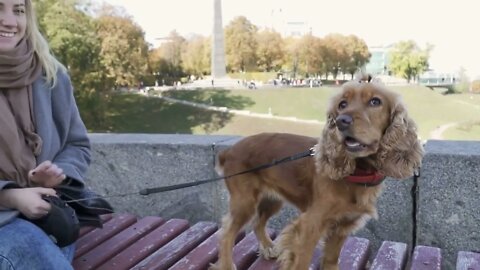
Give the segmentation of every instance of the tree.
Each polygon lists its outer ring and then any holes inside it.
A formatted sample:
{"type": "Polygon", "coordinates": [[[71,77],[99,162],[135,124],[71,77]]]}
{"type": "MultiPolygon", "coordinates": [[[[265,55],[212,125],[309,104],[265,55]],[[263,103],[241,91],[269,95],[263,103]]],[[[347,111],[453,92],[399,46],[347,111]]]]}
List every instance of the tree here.
{"type": "Polygon", "coordinates": [[[346,60],[347,60],[342,68],[344,71],[350,73],[353,79],[354,75],[358,70],[358,69],[362,67],[369,62],[371,55],[365,42],[361,39],[354,35],[350,35],[346,37],[345,43],[347,56],[346,60]]]}
{"type": "Polygon", "coordinates": [[[454,83],[453,88],[456,92],[466,92],[469,90],[470,84],[470,79],[467,74],[466,70],[464,67],[460,67],[458,71],[458,77],[454,78],[455,79],[454,83]]]}
{"type": "Polygon", "coordinates": [[[266,30],[257,33],[257,46],[256,50],[257,60],[257,67],[262,71],[266,71],[279,70],[284,62],[285,54],[284,43],[280,34],[272,30],[266,30]]]}
{"type": "Polygon", "coordinates": [[[186,44],[185,38],[180,35],[175,31],[172,31],[166,39],[166,41],[158,48],[151,51],[149,56],[151,68],[152,73],[156,74],[156,80],[163,83],[169,84],[177,80],[181,77],[185,75],[184,71],[182,67],[182,56],[185,50],[186,44]]]}
{"type": "Polygon", "coordinates": [[[288,77],[296,78],[297,74],[300,72],[299,67],[300,67],[299,63],[301,47],[300,40],[290,37],[289,37],[285,39],[285,41],[287,54],[286,55],[286,60],[283,68],[289,73],[291,73],[292,74],[288,77]]]}
{"type": "Polygon", "coordinates": [[[129,86],[138,85],[143,76],[147,73],[147,66],[148,45],[144,38],[144,34],[140,26],[133,22],[132,18],[107,6],[100,11],[100,15],[96,20],[96,31],[101,40],[101,47],[102,65],[105,67],[107,80],[111,80],[116,87],[123,86],[129,86]]]}
{"type": "Polygon", "coordinates": [[[195,36],[186,42],[184,52],[181,56],[183,70],[189,74],[199,76],[209,73],[210,69],[210,54],[211,56],[210,47],[210,39],[200,36],[195,36]]]}
{"type": "Polygon", "coordinates": [[[162,57],[176,67],[180,67],[182,62],[182,54],[186,42],[185,38],[180,35],[179,35],[175,30],[171,32],[167,38],[166,42],[161,45],[160,48],[161,53],[162,57]]]}
{"type": "Polygon", "coordinates": [[[225,39],[227,63],[227,67],[231,70],[244,72],[248,69],[253,70],[256,62],[256,52],[257,42],[256,37],[257,27],[250,22],[246,17],[242,16],[233,19],[225,28],[225,39]]]}
{"type": "Polygon", "coordinates": [[[401,41],[395,45],[390,54],[390,59],[389,68],[395,75],[400,76],[404,78],[409,82],[413,79],[417,79],[419,75],[428,69],[429,64],[428,62],[429,58],[429,54],[432,48],[429,44],[425,50],[421,50],[414,41],[401,41]]]}
{"type": "Polygon", "coordinates": [[[35,8],[37,12],[40,28],[45,35],[52,51],[59,61],[67,67],[70,73],[74,87],[82,89],[93,82],[88,79],[97,76],[101,72],[100,61],[100,42],[95,32],[95,24],[92,18],[77,9],[78,1],[70,0],[63,1],[43,0],[35,1],[35,8]]]}
{"type": "Polygon", "coordinates": [[[323,67],[324,62],[323,55],[321,49],[321,40],[311,34],[307,34],[300,39],[297,45],[298,52],[299,68],[305,73],[306,77],[317,74],[322,73],[324,65],[323,67]]]}
{"type": "MultiPolygon", "coordinates": [[[[101,43],[96,33],[95,22],[92,17],[88,16],[84,11],[89,9],[79,1],[73,0],[58,1],[54,0],[39,0],[33,2],[37,13],[40,29],[49,42],[50,48],[59,61],[66,66],[70,75],[75,90],[75,94],[82,116],[85,121],[94,125],[104,126],[106,119],[105,114],[109,96],[108,92],[112,86],[105,78],[105,70],[101,62],[101,43]]],[[[88,129],[95,128],[95,126],[89,126],[88,129]]]]}
{"type": "Polygon", "coordinates": [[[342,34],[329,34],[323,39],[324,45],[324,59],[327,72],[332,73],[335,80],[340,71],[344,72],[341,67],[345,68],[346,64],[349,60],[348,54],[346,49],[345,38],[342,34]]]}

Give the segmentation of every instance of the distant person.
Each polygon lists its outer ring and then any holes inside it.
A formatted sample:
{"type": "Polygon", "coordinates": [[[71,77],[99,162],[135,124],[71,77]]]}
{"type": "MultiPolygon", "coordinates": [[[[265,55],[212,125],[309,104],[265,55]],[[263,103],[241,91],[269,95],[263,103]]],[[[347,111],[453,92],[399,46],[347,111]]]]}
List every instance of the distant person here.
{"type": "Polygon", "coordinates": [[[254,81],[252,80],[251,80],[248,85],[248,88],[251,89],[256,89],[256,86],[254,81]]]}
{"type": "Polygon", "coordinates": [[[50,54],[47,41],[40,35],[31,0],[0,0],[0,30],[3,34],[0,38],[0,226],[0,269],[73,269],[71,265],[75,249],[74,243],[60,249],[42,229],[31,223],[35,220],[47,216],[52,207],[42,196],[56,196],[56,192],[53,188],[66,180],[76,182],[81,185],[90,162],[90,144],[85,126],[81,119],[73,96],[71,83],[65,67],[50,54]]]}

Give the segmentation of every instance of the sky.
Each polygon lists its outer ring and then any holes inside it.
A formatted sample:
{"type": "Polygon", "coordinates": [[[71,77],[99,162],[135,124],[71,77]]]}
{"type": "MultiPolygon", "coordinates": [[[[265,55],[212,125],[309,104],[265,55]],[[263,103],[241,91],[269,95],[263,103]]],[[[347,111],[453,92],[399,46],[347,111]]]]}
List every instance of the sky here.
{"type": "MultiPolygon", "coordinates": [[[[363,39],[370,46],[384,46],[404,40],[413,40],[423,49],[428,44],[434,45],[430,60],[430,67],[440,72],[457,72],[462,66],[471,78],[480,77],[480,25],[478,11],[480,7],[480,1],[474,0],[329,0],[222,0],[223,27],[237,16],[244,16],[258,27],[274,27],[281,33],[280,26],[287,22],[300,21],[305,23],[315,36],[322,37],[330,33],[353,34],[363,39]]],[[[155,44],[156,38],[166,37],[173,30],[186,37],[193,34],[210,35],[213,28],[213,0],[92,0],[96,2],[104,1],[113,5],[123,7],[143,29],[148,42],[155,44]]]]}

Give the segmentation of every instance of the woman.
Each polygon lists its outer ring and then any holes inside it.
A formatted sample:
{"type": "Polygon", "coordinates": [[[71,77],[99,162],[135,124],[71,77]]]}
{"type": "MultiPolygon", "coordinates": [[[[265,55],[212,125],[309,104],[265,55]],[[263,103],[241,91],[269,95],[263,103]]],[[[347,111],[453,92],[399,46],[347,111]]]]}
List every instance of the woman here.
{"type": "Polygon", "coordinates": [[[42,199],[42,195],[56,196],[54,188],[66,178],[82,181],[90,161],[90,146],[85,127],[79,115],[72,92],[72,85],[64,67],[51,55],[46,41],[39,32],[31,0],[0,0],[0,227],[0,269],[72,269],[71,263],[74,253],[74,245],[60,248],[40,229],[28,220],[34,220],[45,216],[52,206],[42,199]]]}

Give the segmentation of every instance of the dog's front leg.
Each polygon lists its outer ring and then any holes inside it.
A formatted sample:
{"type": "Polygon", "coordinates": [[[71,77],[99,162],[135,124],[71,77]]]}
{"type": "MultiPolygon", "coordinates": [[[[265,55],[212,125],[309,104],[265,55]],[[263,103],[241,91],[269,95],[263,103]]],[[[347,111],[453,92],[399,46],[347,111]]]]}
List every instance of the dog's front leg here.
{"type": "Polygon", "coordinates": [[[338,262],[341,250],[348,236],[355,230],[363,226],[366,219],[359,217],[348,220],[343,220],[336,223],[330,229],[327,233],[323,250],[324,254],[323,253],[322,268],[320,269],[327,270],[339,270],[338,262]]]}
{"type": "Polygon", "coordinates": [[[308,270],[314,250],[319,240],[326,233],[326,227],[323,223],[323,219],[316,213],[311,213],[305,212],[282,232],[280,241],[279,242],[282,252],[279,258],[281,270],[289,270],[293,269],[300,270],[308,270]]]}
{"type": "Polygon", "coordinates": [[[339,270],[338,261],[341,249],[348,235],[335,233],[330,235],[325,241],[325,244],[323,250],[322,268],[320,269],[327,270],[339,270]]]}

